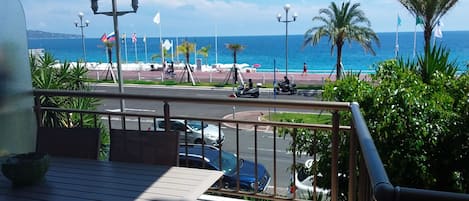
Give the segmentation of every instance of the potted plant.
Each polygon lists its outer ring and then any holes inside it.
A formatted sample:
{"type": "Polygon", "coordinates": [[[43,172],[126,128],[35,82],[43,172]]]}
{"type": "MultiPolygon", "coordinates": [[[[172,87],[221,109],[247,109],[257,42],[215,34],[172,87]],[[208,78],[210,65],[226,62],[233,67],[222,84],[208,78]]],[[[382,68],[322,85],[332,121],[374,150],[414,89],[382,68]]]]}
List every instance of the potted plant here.
{"type": "Polygon", "coordinates": [[[46,154],[34,152],[29,152],[31,153],[19,154],[10,156],[6,158],[2,165],[2,171],[3,175],[11,181],[14,186],[23,186],[35,184],[43,179],[48,169],[49,165],[49,156],[46,154]]]}

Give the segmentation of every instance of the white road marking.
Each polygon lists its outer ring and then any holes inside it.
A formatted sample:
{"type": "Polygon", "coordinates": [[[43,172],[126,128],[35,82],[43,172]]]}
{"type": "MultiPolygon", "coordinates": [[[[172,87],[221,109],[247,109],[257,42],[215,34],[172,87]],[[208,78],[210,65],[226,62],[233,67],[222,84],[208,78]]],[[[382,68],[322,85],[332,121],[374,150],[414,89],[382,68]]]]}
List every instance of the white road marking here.
{"type": "MultiPolygon", "coordinates": [[[[139,121],[142,123],[153,123],[153,121],[152,120],[148,120],[148,118],[143,119],[143,118],[139,121]]],[[[137,122],[138,120],[138,118],[128,118],[128,117],[124,120],[131,122],[137,122]]],[[[111,121],[121,121],[121,118],[117,117],[111,117],[111,121]]],[[[100,118],[102,119],[100,120],[108,120],[108,117],[104,116],[100,118]]]]}
{"type": "MultiPolygon", "coordinates": [[[[123,110],[128,111],[143,112],[153,112],[153,113],[157,111],[155,110],[144,109],[130,108],[126,108],[123,110]]],[[[120,112],[120,109],[106,109],[106,111],[113,112],[120,112]]]]}
{"type": "MultiPolygon", "coordinates": [[[[261,148],[257,148],[259,152],[260,151],[271,152],[275,151],[273,149],[261,148]]],[[[279,150],[275,150],[276,152],[281,153],[288,153],[285,151],[279,150]]],[[[255,150],[255,148],[253,147],[248,147],[248,150],[255,150]]]]}

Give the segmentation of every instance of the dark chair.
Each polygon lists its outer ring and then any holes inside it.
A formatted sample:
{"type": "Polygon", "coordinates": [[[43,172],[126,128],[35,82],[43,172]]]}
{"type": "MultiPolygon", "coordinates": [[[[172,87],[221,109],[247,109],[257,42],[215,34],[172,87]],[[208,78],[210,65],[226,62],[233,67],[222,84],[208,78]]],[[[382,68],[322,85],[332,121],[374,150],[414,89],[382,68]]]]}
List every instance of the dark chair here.
{"type": "Polygon", "coordinates": [[[111,129],[110,134],[110,155],[109,160],[113,161],[128,162],[152,164],[172,166],[178,166],[179,136],[177,132],[153,131],[122,130],[121,130],[111,129]]]}
{"type": "Polygon", "coordinates": [[[37,152],[46,153],[52,156],[67,157],[83,158],[90,159],[98,159],[99,154],[100,140],[100,128],[55,128],[39,127],[37,132],[36,149],[37,152]]]}

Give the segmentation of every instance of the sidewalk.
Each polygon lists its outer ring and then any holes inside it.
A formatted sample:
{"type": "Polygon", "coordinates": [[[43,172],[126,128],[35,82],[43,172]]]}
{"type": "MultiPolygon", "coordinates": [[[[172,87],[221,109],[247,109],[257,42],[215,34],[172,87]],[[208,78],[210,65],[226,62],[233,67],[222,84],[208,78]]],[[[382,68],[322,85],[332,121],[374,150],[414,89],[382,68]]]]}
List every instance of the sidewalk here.
{"type": "MultiPolygon", "coordinates": [[[[187,76],[182,77],[183,71],[176,71],[176,76],[172,78],[165,76],[162,71],[122,71],[123,79],[128,80],[149,80],[153,81],[170,80],[174,80],[178,82],[183,78],[186,80],[187,76]]],[[[313,74],[301,75],[301,73],[289,73],[288,76],[292,82],[299,84],[320,85],[324,84],[325,80],[329,79],[334,80],[336,75],[326,74],[313,74]]],[[[273,72],[252,72],[248,73],[243,73],[242,75],[245,82],[249,79],[252,79],[254,83],[271,84],[273,83],[274,77],[278,80],[283,80],[284,73],[280,72],[274,74],[273,72]]],[[[232,77],[228,78],[229,72],[197,72],[193,72],[194,77],[195,81],[206,82],[222,83],[228,80],[228,82],[232,83],[232,77]]],[[[107,71],[103,70],[89,70],[87,75],[91,78],[96,79],[99,77],[100,80],[105,79],[107,71]]],[[[109,74],[107,79],[112,79],[109,74]]],[[[113,74],[117,76],[117,72],[113,74]]]]}

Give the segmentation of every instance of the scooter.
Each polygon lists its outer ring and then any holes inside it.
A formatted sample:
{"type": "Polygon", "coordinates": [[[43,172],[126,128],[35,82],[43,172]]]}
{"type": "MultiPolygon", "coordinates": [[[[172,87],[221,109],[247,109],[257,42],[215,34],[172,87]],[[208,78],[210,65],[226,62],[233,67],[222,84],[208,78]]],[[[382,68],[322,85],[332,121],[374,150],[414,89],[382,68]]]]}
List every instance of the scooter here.
{"type": "Polygon", "coordinates": [[[238,97],[249,97],[258,98],[259,96],[259,88],[257,87],[250,88],[250,89],[245,87],[242,85],[241,85],[237,88],[236,95],[238,97]]]}
{"type": "Polygon", "coordinates": [[[275,87],[275,91],[276,93],[283,92],[287,92],[291,95],[296,94],[297,92],[296,84],[294,83],[287,84],[284,82],[278,82],[278,83],[275,87]]]}

